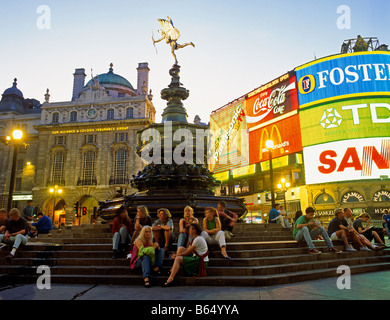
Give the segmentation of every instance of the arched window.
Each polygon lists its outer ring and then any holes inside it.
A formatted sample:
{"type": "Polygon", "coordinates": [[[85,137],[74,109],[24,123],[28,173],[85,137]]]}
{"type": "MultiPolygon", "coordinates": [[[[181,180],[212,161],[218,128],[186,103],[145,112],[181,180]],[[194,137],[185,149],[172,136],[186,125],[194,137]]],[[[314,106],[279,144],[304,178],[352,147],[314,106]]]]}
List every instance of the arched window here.
{"type": "Polygon", "coordinates": [[[332,196],[324,192],[318,196],[317,197],[315,200],[315,204],[322,204],[335,203],[335,202],[332,196]]]}

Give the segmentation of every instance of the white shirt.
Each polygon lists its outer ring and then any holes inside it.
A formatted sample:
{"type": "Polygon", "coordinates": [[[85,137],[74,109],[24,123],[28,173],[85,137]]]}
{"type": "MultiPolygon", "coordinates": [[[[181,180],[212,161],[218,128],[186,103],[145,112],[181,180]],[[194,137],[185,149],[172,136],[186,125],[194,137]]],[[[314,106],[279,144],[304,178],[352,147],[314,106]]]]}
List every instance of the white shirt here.
{"type": "MultiPolygon", "coordinates": [[[[198,254],[198,255],[202,256],[203,255],[207,252],[208,248],[206,240],[202,237],[200,236],[198,236],[193,240],[192,245],[195,246],[195,249],[198,254]]],[[[208,256],[207,255],[204,259],[204,262],[208,262],[209,260],[208,256]]]]}

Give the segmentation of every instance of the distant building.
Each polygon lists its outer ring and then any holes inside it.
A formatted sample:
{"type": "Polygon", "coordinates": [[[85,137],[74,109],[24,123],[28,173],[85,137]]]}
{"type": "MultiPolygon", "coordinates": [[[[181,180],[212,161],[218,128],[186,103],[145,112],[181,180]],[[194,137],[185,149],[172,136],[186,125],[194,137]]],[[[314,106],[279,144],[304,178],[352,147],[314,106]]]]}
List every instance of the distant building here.
{"type": "MultiPolygon", "coordinates": [[[[129,186],[130,177],[143,168],[143,164],[136,152],[137,141],[136,136],[137,131],[154,122],[156,111],[152,103],[152,96],[148,87],[149,68],[147,63],[140,63],[137,69],[138,73],[137,89],[133,87],[127,79],[115,73],[111,64],[108,72],[94,76],[85,84],[85,69],[75,69],[72,99],[66,102],[50,102],[49,89],[45,96],[45,101],[40,107],[36,122],[30,121],[32,131],[28,136],[34,135],[34,148],[29,146],[26,151],[33,168],[33,174],[31,188],[34,205],[51,217],[55,225],[91,223],[96,218],[97,202],[112,198],[120,188],[124,194],[133,192],[129,186]],[[50,193],[51,188],[55,192],[50,193]]],[[[15,117],[18,121],[27,116],[20,111],[15,117]]]]}

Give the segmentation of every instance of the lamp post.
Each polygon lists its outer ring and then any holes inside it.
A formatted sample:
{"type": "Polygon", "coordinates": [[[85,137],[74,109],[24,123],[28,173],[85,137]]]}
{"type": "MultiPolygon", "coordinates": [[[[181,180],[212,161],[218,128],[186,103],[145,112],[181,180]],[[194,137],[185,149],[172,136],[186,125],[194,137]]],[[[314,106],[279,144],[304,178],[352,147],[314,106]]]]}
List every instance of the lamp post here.
{"type": "Polygon", "coordinates": [[[49,192],[54,195],[54,201],[53,206],[52,219],[54,225],[55,211],[56,199],[58,194],[62,194],[63,190],[62,189],[57,186],[59,185],[55,185],[54,188],[50,188],[49,192]]]}
{"type": "Polygon", "coordinates": [[[15,180],[16,167],[19,144],[23,136],[23,131],[17,128],[17,129],[12,132],[12,136],[13,137],[9,136],[6,137],[6,141],[10,143],[11,141],[13,144],[13,158],[11,170],[11,174],[9,188],[7,207],[7,209],[8,213],[11,209],[15,180]]]}
{"type": "Polygon", "coordinates": [[[283,193],[284,201],[284,207],[286,211],[286,215],[287,213],[286,197],[285,195],[287,191],[287,190],[290,186],[290,183],[288,182],[286,182],[285,178],[282,178],[280,182],[277,186],[283,193]]]}
{"type": "Polygon", "coordinates": [[[266,147],[268,150],[269,157],[270,171],[270,175],[271,193],[271,203],[273,209],[275,206],[274,184],[273,170],[272,159],[272,155],[274,144],[273,140],[267,140],[266,143],[266,147]]]}

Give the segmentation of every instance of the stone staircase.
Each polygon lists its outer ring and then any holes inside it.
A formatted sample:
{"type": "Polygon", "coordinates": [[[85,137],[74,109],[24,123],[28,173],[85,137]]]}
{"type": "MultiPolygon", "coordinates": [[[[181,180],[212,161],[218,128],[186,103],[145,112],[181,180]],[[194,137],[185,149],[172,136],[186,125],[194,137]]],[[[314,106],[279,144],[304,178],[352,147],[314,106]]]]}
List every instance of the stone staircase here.
{"type": "MultiPolygon", "coordinates": [[[[209,265],[206,278],[195,278],[179,273],[177,280],[180,285],[255,286],[267,286],[339,276],[336,271],[340,265],[349,265],[352,274],[385,270],[390,269],[390,253],[388,249],[379,252],[329,253],[324,241],[315,241],[316,245],[324,254],[318,255],[309,255],[307,247],[294,241],[290,229],[284,229],[278,224],[259,225],[237,224],[233,231],[235,235],[227,243],[227,251],[233,260],[224,260],[217,245],[210,245],[209,265]]],[[[0,274],[1,284],[34,283],[39,275],[36,268],[44,264],[50,267],[51,283],[76,284],[142,285],[143,281],[141,275],[130,269],[128,259],[112,259],[112,237],[110,225],[87,225],[68,227],[60,231],[54,231],[49,235],[42,235],[34,239],[30,239],[29,243],[19,249],[15,258],[7,261],[5,257],[9,251],[7,247],[0,250],[0,274]]],[[[164,261],[164,271],[168,271],[174,260],[167,258],[164,261]]],[[[160,285],[166,277],[158,277],[154,280],[160,285]]],[[[336,247],[343,250],[343,244],[337,243],[336,247]]],[[[176,222],[175,230],[179,230],[176,222]]]]}

